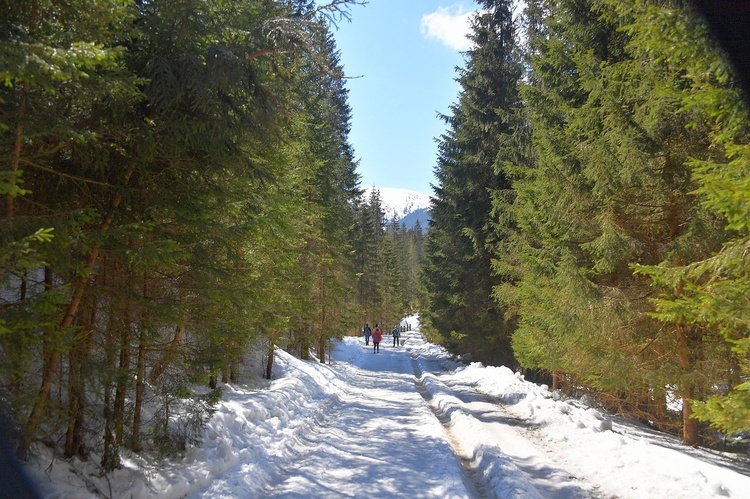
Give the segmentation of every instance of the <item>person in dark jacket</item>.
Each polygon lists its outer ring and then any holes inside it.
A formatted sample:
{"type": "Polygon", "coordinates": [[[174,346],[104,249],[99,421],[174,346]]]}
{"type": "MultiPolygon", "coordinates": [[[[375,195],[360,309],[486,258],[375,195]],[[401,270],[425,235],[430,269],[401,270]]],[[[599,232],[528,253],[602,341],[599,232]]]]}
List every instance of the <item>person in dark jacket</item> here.
{"type": "Polygon", "coordinates": [[[392,332],[393,340],[393,345],[394,347],[399,345],[400,334],[400,330],[398,326],[395,326],[392,332]]]}
{"type": "Polygon", "coordinates": [[[366,346],[368,346],[372,331],[369,325],[369,323],[366,323],[363,330],[366,344],[366,346]]]}

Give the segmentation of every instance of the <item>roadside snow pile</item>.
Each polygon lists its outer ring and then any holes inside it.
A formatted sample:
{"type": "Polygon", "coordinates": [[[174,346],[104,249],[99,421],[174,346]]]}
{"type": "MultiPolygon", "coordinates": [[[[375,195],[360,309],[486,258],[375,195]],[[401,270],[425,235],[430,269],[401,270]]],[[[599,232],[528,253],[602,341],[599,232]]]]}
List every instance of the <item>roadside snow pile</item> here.
{"type": "Polygon", "coordinates": [[[96,497],[114,497],[176,499],[199,491],[227,471],[242,464],[249,467],[242,490],[259,493],[267,482],[269,472],[267,468],[268,458],[282,453],[298,434],[320,417],[330,405],[336,403],[336,394],[340,387],[340,374],[331,373],[331,367],[314,361],[300,361],[282,350],[277,350],[273,381],[260,390],[239,385],[223,385],[223,398],[204,432],[201,446],[190,448],[183,459],[176,461],[163,460],[156,466],[146,464],[138,455],[126,455],[121,469],[113,472],[108,479],[100,476],[100,471],[96,465],[100,457],[94,454],[86,463],[75,458],[70,462],[53,460],[46,452],[39,465],[46,469],[45,463],[52,463],[49,473],[39,469],[29,469],[44,497],[72,499],[96,497]]]}
{"type": "Polygon", "coordinates": [[[437,490],[450,490],[449,497],[472,497],[472,493],[463,494],[462,481],[469,475],[480,496],[509,498],[582,497],[660,498],[665,497],[746,497],[750,487],[750,466],[743,456],[687,448],[675,439],[589,407],[584,401],[569,399],[527,381],[507,368],[457,364],[443,348],[426,342],[420,334],[418,316],[405,319],[414,328],[402,335],[406,345],[390,347],[387,340],[377,356],[362,338],[347,337],[333,345],[334,365],[298,359],[277,349],[273,381],[250,379],[250,385],[223,385],[223,397],[202,436],[201,445],[189,449],[183,458],[148,463],[136,454],[123,455],[123,467],[104,479],[96,465],[101,456],[92,455],[88,462],[53,459],[47,449],[34,474],[48,498],[131,497],[135,499],[197,497],[203,494],[213,497],[300,497],[291,492],[315,487],[332,496],[331,479],[344,496],[364,495],[373,488],[370,466],[380,466],[379,490],[388,490],[388,497],[437,497],[437,490]],[[468,474],[461,471],[449,449],[452,445],[468,474]],[[298,467],[301,455],[309,465],[303,470],[298,467]],[[424,400],[444,425],[435,421],[424,400]],[[391,462],[402,463],[395,474],[391,462]]]}
{"type": "MultiPolygon", "coordinates": [[[[746,497],[750,482],[747,460],[739,456],[686,447],[679,440],[590,407],[583,401],[565,398],[559,393],[524,380],[523,376],[505,367],[486,367],[478,362],[467,366],[459,365],[441,374],[425,374],[422,379],[432,399],[431,404],[450,418],[449,433],[464,446],[460,451],[494,488],[498,497],[545,497],[562,493],[575,495],[590,493],[627,497],[746,497]],[[597,486],[590,490],[576,480],[584,478],[597,486]],[[550,488],[549,477],[555,474],[559,489],[550,488]],[[544,481],[537,480],[541,473],[548,475],[544,481]]],[[[434,346],[425,350],[419,360],[425,372],[434,346]]]]}

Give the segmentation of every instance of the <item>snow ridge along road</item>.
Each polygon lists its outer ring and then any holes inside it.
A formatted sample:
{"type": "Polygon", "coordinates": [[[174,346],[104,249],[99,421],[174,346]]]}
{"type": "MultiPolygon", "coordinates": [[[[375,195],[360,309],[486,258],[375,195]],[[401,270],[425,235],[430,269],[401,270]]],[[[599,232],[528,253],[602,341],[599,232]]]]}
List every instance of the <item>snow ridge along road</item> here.
{"type": "Polygon", "coordinates": [[[426,342],[418,331],[418,316],[405,319],[415,330],[403,334],[406,345],[393,347],[390,335],[385,337],[379,354],[364,345],[362,337],[349,337],[334,343],[332,365],[298,359],[279,349],[271,382],[252,376],[243,377],[240,384],[223,385],[223,396],[198,445],[188,449],[184,457],[152,463],[124,451],[122,468],[103,478],[99,472],[96,455],[86,461],[43,458],[35,476],[47,499],[86,499],[103,496],[142,499],[298,497],[509,498],[555,497],[680,498],[749,497],[750,467],[747,456],[684,447],[678,440],[590,407],[585,400],[570,399],[527,381],[507,368],[455,363],[443,348],[426,342]]]}
{"type": "Polygon", "coordinates": [[[212,468],[191,486],[191,497],[301,497],[508,498],[580,498],[742,497],[750,487],[748,462],[737,456],[684,448],[674,439],[625,422],[526,381],[506,368],[455,363],[441,347],[425,342],[418,330],[401,334],[406,345],[392,347],[391,336],[385,336],[378,354],[360,338],[348,337],[335,344],[332,365],[296,359],[279,350],[277,377],[266,390],[254,393],[240,392],[221,403],[223,414],[215,416],[203,447],[194,451],[193,463],[210,463],[212,468]]]}
{"type": "Polygon", "coordinates": [[[561,469],[544,457],[544,452],[527,437],[533,430],[527,422],[508,413],[503,406],[503,401],[478,392],[473,386],[460,383],[444,384],[439,379],[439,371],[447,371],[430,358],[414,357],[413,363],[418,386],[423,387],[423,396],[443,424],[456,453],[483,497],[559,498],[599,497],[596,486],[580,482],[571,474],[561,469]]]}

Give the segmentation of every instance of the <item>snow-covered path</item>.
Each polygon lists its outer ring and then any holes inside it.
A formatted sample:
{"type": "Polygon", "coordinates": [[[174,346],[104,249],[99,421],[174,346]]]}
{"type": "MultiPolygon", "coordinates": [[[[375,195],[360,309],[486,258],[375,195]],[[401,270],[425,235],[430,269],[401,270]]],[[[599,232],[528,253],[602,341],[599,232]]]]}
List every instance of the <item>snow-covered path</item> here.
{"type": "Polygon", "coordinates": [[[36,477],[48,498],[83,499],[103,497],[143,499],[300,497],[491,498],[514,499],[541,498],[678,498],[750,497],[750,466],[748,456],[685,447],[676,439],[589,406],[586,400],[573,399],[528,382],[508,368],[456,363],[443,348],[425,341],[418,330],[418,317],[407,318],[416,330],[404,334],[406,345],[391,347],[391,336],[386,336],[377,355],[358,338],[348,337],[334,344],[331,364],[300,360],[278,349],[272,382],[248,375],[239,385],[223,385],[223,397],[198,444],[179,459],[148,462],[133,454],[123,456],[124,466],[104,479],[98,472],[96,457],[87,461],[41,461],[36,477]]]}
{"type": "Polygon", "coordinates": [[[529,439],[530,425],[505,410],[502,401],[481,393],[472,384],[453,379],[446,384],[439,379],[444,375],[449,377],[457,365],[444,356],[429,355],[419,332],[406,332],[404,336],[406,345],[393,347],[391,337],[385,336],[378,354],[355,338],[346,338],[335,352],[335,364],[330,366],[331,382],[338,385],[338,389],[309,420],[279,447],[271,451],[262,469],[263,481],[257,481],[257,462],[241,463],[192,497],[215,498],[247,496],[280,497],[407,497],[411,498],[534,497],[574,498],[599,496],[598,487],[581,480],[546,457],[546,452],[529,439]]]}
{"type": "MultiPolygon", "coordinates": [[[[442,426],[416,388],[413,366],[408,351],[402,347],[392,347],[391,338],[386,336],[377,355],[365,345],[348,349],[349,365],[339,364],[345,371],[347,384],[340,389],[322,417],[298,434],[276,459],[270,459],[268,464],[272,471],[262,493],[262,497],[324,497],[328,496],[407,497],[472,497],[476,496],[449,444],[442,426]]],[[[247,466],[241,465],[212,484],[200,497],[238,497],[238,486],[249,471],[247,466]]]]}

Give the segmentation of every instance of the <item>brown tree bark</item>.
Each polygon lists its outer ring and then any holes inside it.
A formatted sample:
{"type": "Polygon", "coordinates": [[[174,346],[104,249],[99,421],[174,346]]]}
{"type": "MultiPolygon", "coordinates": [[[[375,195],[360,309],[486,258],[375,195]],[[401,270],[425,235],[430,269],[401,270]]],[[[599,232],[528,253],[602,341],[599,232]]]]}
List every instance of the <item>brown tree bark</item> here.
{"type": "Polygon", "coordinates": [[[551,390],[558,390],[561,384],[560,379],[561,381],[561,375],[559,371],[556,370],[552,372],[552,385],[551,390]]]}
{"type": "Polygon", "coordinates": [[[322,300],[321,300],[323,304],[321,310],[321,326],[318,337],[317,353],[318,357],[320,363],[325,363],[326,347],[327,340],[324,336],[326,329],[326,318],[325,295],[325,286],[321,286],[322,290],[322,300]]]}
{"type": "Polygon", "coordinates": [[[275,347],[275,338],[273,335],[269,337],[268,349],[267,354],[267,360],[265,368],[265,378],[269,380],[272,378],[272,371],[274,359],[275,347]]]}
{"type": "Polygon", "coordinates": [[[136,384],[133,423],[133,440],[132,447],[133,451],[138,452],[142,451],[142,445],[140,436],[141,416],[144,395],[145,381],[145,365],[146,343],[146,334],[143,327],[141,327],[139,333],[138,351],[137,358],[136,384]]]}
{"type": "Polygon", "coordinates": [[[101,467],[106,471],[112,471],[120,465],[119,447],[115,441],[112,405],[112,388],[114,384],[113,375],[116,372],[115,367],[116,347],[115,343],[116,333],[115,314],[110,312],[110,316],[104,337],[105,341],[106,370],[104,378],[104,400],[103,406],[104,428],[103,432],[104,442],[104,449],[101,461],[101,467]]]}
{"type": "Polygon", "coordinates": [[[185,334],[185,325],[178,325],[172,339],[160,358],[156,362],[150,372],[149,380],[152,384],[156,382],[166,369],[173,361],[179,350],[185,334]]]}
{"type": "MultiPolygon", "coordinates": [[[[683,441],[686,445],[697,446],[700,442],[700,435],[698,421],[692,417],[692,401],[695,396],[695,388],[692,384],[683,382],[679,389],[679,394],[683,401],[682,415],[683,423],[683,441]]],[[[682,371],[683,377],[688,374],[693,370],[693,348],[692,341],[689,336],[689,328],[681,323],[677,323],[677,348],[678,364],[682,371]]],[[[684,283],[680,282],[675,289],[674,293],[676,297],[682,296],[684,283]]]]}
{"type": "MultiPolygon", "coordinates": [[[[30,81],[25,81],[21,89],[21,95],[19,101],[19,110],[17,116],[18,122],[16,127],[16,131],[14,145],[11,157],[10,171],[15,174],[18,170],[20,162],[24,133],[23,121],[25,120],[28,97],[30,90],[30,81]]],[[[36,32],[36,21],[38,9],[38,5],[37,0],[32,0],[30,7],[30,13],[28,27],[30,36],[33,37],[36,32]]],[[[14,216],[14,197],[9,192],[6,196],[6,219],[11,220],[14,216]]]]}
{"type": "MultiPolygon", "coordinates": [[[[150,326],[147,312],[144,312],[144,316],[139,328],[135,395],[133,425],[132,431],[133,437],[133,451],[140,452],[142,448],[140,433],[142,411],[145,386],[145,360],[147,345],[147,331],[150,326]]],[[[148,277],[144,272],[143,281],[143,297],[147,302],[150,297],[149,282],[148,277]]]]}
{"type": "Polygon", "coordinates": [[[230,365],[230,382],[235,384],[238,382],[239,366],[239,361],[235,360],[233,360],[230,365]]]}
{"type": "MultiPolygon", "coordinates": [[[[48,401],[54,377],[58,367],[59,355],[55,350],[45,352],[43,361],[42,382],[35,402],[26,423],[24,433],[17,452],[18,457],[24,460],[28,458],[28,447],[30,440],[40,421],[48,401]]],[[[85,266],[82,273],[78,278],[72,296],[60,325],[63,330],[71,326],[76,315],[81,302],[91,273],[98,258],[101,247],[98,243],[91,249],[85,266]]],[[[115,211],[121,203],[122,195],[118,192],[113,196],[110,213],[105,217],[99,227],[98,232],[102,234],[106,233],[113,222],[115,211]]],[[[122,184],[127,186],[136,166],[132,166],[126,172],[122,184]]]]}
{"type": "Polygon", "coordinates": [[[116,388],[113,412],[115,443],[120,447],[123,443],[123,437],[125,422],[125,402],[129,381],[129,377],[131,358],[131,317],[129,305],[127,305],[125,313],[125,323],[121,325],[121,336],[119,358],[119,362],[116,383],[116,388]]]}
{"type": "MultiPolygon", "coordinates": [[[[686,445],[695,446],[700,443],[700,435],[698,421],[692,417],[692,401],[695,396],[695,390],[693,386],[688,383],[680,387],[680,395],[683,401],[682,415],[683,419],[683,441],[686,445]]],[[[690,340],[684,327],[680,327],[678,339],[678,359],[679,365],[684,375],[692,370],[693,366],[691,351],[689,344],[690,340]]]]}
{"type": "Polygon", "coordinates": [[[90,351],[93,335],[96,313],[96,309],[92,304],[88,318],[83,322],[81,334],[68,354],[69,371],[68,384],[68,424],[64,449],[64,457],[69,458],[75,455],[85,457],[84,439],[82,434],[85,421],[85,363],[90,351]]]}

